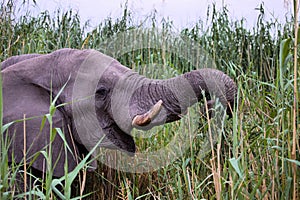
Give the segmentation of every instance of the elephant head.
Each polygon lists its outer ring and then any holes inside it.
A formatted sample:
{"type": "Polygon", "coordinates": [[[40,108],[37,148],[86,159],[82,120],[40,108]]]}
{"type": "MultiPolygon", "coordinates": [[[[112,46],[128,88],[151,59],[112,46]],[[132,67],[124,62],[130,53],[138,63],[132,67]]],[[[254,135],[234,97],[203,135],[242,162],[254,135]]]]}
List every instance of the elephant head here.
{"type": "MultiPolygon", "coordinates": [[[[26,117],[31,119],[25,121],[26,125],[26,141],[27,157],[30,161],[35,154],[52,142],[52,154],[53,160],[57,160],[53,175],[63,176],[65,158],[67,158],[70,171],[76,166],[76,155],[84,154],[100,140],[100,146],[118,149],[130,153],[135,153],[136,149],[134,140],[130,133],[133,128],[149,129],[154,126],[178,120],[186,111],[188,107],[201,100],[205,96],[216,96],[225,107],[228,114],[231,114],[237,91],[236,83],[223,72],[213,69],[202,69],[189,72],[177,77],[165,80],[153,80],[137,74],[114,59],[94,50],[82,50],[62,49],[46,55],[27,55],[12,57],[1,64],[6,68],[2,70],[4,109],[3,118],[6,123],[26,117]],[[56,97],[56,101],[57,109],[53,116],[53,127],[62,128],[65,139],[57,136],[51,142],[49,138],[49,123],[41,129],[42,117],[49,112],[49,103],[56,97]],[[64,139],[74,152],[68,152],[65,156],[64,145],[64,139]]],[[[24,123],[14,123],[7,132],[12,141],[9,151],[17,163],[23,159],[24,139],[24,123]]],[[[42,172],[44,159],[40,154],[31,165],[42,172]]],[[[208,103],[208,107],[212,106],[215,102],[212,98],[208,103]]]]}

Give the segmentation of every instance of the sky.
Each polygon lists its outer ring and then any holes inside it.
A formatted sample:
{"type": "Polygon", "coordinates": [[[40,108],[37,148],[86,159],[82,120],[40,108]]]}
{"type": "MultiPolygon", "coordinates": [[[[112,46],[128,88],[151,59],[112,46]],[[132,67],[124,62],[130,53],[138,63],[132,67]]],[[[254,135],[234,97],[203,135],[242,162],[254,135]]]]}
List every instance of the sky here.
{"type": "Polygon", "coordinates": [[[168,18],[173,21],[174,26],[178,28],[185,27],[191,27],[200,19],[205,20],[208,6],[214,2],[219,9],[223,5],[227,5],[231,19],[241,19],[243,16],[246,20],[248,28],[254,26],[259,12],[259,11],[254,8],[258,8],[261,3],[264,1],[266,18],[267,19],[276,17],[279,21],[284,22],[285,14],[291,11],[292,2],[289,6],[282,0],[201,0],[37,0],[37,5],[34,9],[30,8],[36,13],[46,10],[53,12],[58,8],[62,8],[63,10],[74,9],[78,11],[80,16],[83,21],[89,20],[92,27],[97,25],[102,21],[108,17],[112,17],[113,18],[121,16],[126,1],[128,1],[128,6],[136,18],[140,18],[141,20],[155,9],[157,12],[157,16],[159,19],[168,18]]]}

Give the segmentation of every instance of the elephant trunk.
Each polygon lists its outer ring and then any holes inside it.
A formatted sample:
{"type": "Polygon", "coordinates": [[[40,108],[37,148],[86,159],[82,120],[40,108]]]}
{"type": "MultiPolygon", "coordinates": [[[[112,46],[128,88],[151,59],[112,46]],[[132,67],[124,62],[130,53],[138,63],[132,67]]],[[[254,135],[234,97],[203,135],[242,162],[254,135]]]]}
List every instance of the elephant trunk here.
{"type": "Polygon", "coordinates": [[[133,119],[132,125],[136,127],[144,127],[151,123],[150,127],[160,124],[174,121],[180,119],[182,114],[185,114],[188,107],[201,100],[204,96],[210,99],[207,104],[208,108],[213,107],[216,98],[225,107],[227,108],[227,112],[230,116],[233,107],[237,92],[237,88],[235,82],[228,76],[219,70],[211,69],[202,69],[189,72],[177,77],[162,81],[156,80],[151,81],[147,86],[143,86],[138,93],[148,95],[147,101],[143,101],[144,106],[139,106],[142,111],[142,107],[148,109],[136,115],[133,119]],[[145,105],[149,103],[152,105],[145,105]]]}
{"type": "Polygon", "coordinates": [[[203,98],[203,93],[210,99],[210,103],[218,99],[223,106],[227,108],[228,114],[231,114],[233,108],[237,93],[237,87],[234,81],[227,75],[221,71],[214,69],[209,69],[205,68],[205,69],[196,70],[191,72],[189,72],[183,75],[188,81],[192,87],[198,99],[198,101],[203,98]]]}

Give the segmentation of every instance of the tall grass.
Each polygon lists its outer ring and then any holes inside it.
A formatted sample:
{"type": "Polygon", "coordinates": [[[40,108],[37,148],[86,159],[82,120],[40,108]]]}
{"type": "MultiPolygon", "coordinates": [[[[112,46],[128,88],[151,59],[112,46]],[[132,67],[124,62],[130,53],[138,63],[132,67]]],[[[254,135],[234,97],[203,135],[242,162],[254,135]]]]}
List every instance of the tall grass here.
{"type": "MultiPolygon", "coordinates": [[[[238,85],[238,104],[232,119],[228,119],[215,144],[206,149],[210,136],[205,134],[213,128],[210,121],[199,117],[196,105],[183,120],[157,128],[157,134],[145,139],[137,139],[138,150],[157,149],[167,144],[179,130],[185,130],[191,134],[195,132],[197,137],[190,139],[187,151],[170,165],[153,172],[139,174],[127,173],[114,170],[100,163],[96,172],[87,174],[85,194],[92,192],[89,199],[290,199],[299,197],[300,172],[299,139],[299,100],[295,94],[295,88],[300,88],[299,71],[293,64],[292,56],[299,57],[294,52],[293,40],[298,46],[298,40],[292,35],[297,32],[293,24],[293,16],[287,17],[285,24],[279,24],[276,19],[264,21],[264,7],[260,6],[256,26],[250,30],[245,27],[245,19],[234,21],[229,18],[226,7],[218,10],[213,6],[207,16],[207,20],[197,22],[193,28],[183,28],[179,35],[193,39],[211,55],[218,68],[225,72],[235,79],[238,85]],[[186,126],[190,124],[198,124],[198,127],[186,126]],[[204,29],[203,23],[211,24],[204,29]]],[[[150,28],[160,27],[166,32],[172,33],[172,23],[167,20],[158,25],[153,17],[146,18],[143,24],[134,24],[134,15],[125,7],[122,18],[116,19],[108,18],[92,31],[86,32],[87,24],[81,25],[80,16],[71,10],[64,13],[58,10],[54,16],[46,11],[35,17],[28,14],[15,19],[13,1],[1,4],[0,17],[0,57],[1,61],[10,56],[28,53],[47,53],[60,48],[94,48],[106,52],[104,42],[117,34],[134,28],[152,25],[150,28]]],[[[117,57],[123,64],[151,78],[168,78],[190,70],[191,66],[174,58],[162,49],[143,49],[117,57]],[[161,69],[155,67],[153,63],[160,65],[161,69]]],[[[1,176],[0,185],[1,197],[5,197],[10,188],[5,186],[8,179],[3,172],[7,172],[13,175],[13,168],[8,166],[5,153],[5,138],[0,138],[1,150],[1,176]]],[[[46,195],[49,195],[51,188],[47,187],[46,195]]],[[[158,35],[163,42],[165,35],[158,35]]],[[[68,193],[58,195],[68,197],[68,193]]]]}

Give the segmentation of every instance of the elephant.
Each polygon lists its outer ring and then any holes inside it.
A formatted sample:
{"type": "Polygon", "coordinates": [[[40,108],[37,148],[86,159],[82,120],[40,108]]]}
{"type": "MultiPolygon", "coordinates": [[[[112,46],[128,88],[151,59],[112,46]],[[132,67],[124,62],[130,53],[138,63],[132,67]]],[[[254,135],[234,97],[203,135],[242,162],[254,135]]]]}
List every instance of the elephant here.
{"type": "Polygon", "coordinates": [[[45,159],[42,154],[34,155],[47,147],[51,141],[52,147],[52,159],[55,163],[53,175],[59,177],[64,176],[64,164],[67,158],[69,172],[77,166],[77,158],[87,154],[91,148],[101,139],[100,147],[116,149],[134,155],[136,148],[134,140],[130,133],[133,128],[142,129],[150,129],[155,126],[179,120],[189,107],[207,96],[209,99],[207,104],[210,108],[216,101],[212,98],[213,94],[225,108],[228,115],[232,114],[237,94],[237,87],[233,79],[221,71],[215,69],[205,68],[191,71],[170,79],[160,80],[149,79],[124,66],[116,60],[95,50],[60,49],[48,54],[31,54],[14,56],[2,62],[3,108],[3,124],[15,121],[4,134],[12,141],[9,147],[9,162],[22,162],[25,148],[27,163],[32,162],[31,167],[45,173],[45,159]],[[50,104],[55,101],[56,110],[52,117],[52,124],[43,117],[48,114],[50,104]],[[64,135],[64,139],[58,135],[51,139],[49,133],[51,127],[61,129],[64,135]],[[63,150],[65,141],[74,153],[63,150]],[[99,126],[95,130],[92,126],[99,126]]]}

